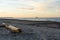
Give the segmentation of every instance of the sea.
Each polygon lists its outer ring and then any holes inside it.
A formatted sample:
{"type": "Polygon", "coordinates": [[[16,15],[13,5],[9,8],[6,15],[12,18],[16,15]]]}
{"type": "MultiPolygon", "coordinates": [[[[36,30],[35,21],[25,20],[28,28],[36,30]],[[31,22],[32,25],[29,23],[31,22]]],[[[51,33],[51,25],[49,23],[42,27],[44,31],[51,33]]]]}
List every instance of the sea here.
{"type": "Polygon", "coordinates": [[[60,22],[60,18],[17,18],[20,20],[27,20],[38,21],[55,21],[60,22]]]}

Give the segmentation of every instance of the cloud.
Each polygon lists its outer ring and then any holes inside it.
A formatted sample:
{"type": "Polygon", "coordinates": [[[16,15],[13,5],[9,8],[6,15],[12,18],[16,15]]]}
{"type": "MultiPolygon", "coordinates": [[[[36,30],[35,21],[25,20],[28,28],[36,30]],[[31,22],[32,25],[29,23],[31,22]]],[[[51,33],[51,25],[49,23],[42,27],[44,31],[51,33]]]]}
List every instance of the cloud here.
{"type": "MultiPolygon", "coordinates": [[[[15,4],[16,7],[18,8],[24,9],[24,10],[27,9],[27,10],[32,10],[32,9],[36,11],[42,11],[42,12],[45,12],[49,10],[49,11],[52,10],[52,11],[55,11],[56,10],[56,6],[59,6],[58,4],[60,4],[59,2],[59,0],[22,0],[22,1],[20,0],[17,1],[16,3],[14,2],[11,4],[11,2],[10,2],[11,5],[14,5],[15,4]],[[20,1],[18,2],[18,1],[20,1]],[[21,2],[19,3],[19,2],[21,2]],[[16,5],[17,5],[17,6],[16,5]]],[[[15,0],[16,1],[16,0],[15,0]]]]}
{"type": "Polygon", "coordinates": [[[60,13],[60,6],[56,6],[56,12],[59,13],[60,13]]]}
{"type": "MultiPolygon", "coordinates": [[[[1,1],[0,4],[0,12],[10,13],[11,11],[11,13],[22,14],[35,14],[36,17],[37,13],[40,17],[40,14],[43,15],[47,14],[46,15],[50,14],[50,16],[54,14],[55,13],[56,15],[56,13],[60,13],[60,0],[0,0],[1,1]]],[[[58,15],[59,14],[57,14],[57,15],[58,15]]]]}
{"type": "Polygon", "coordinates": [[[36,11],[45,11],[49,9],[49,6],[50,8],[53,8],[53,5],[51,6],[51,3],[56,2],[54,0],[49,0],[50,1],[46,0],[46,1],[43,0],[43,1],[42,0],[37,0],[35,1],[35,0],[28,0],[29,1],[25,0],[26,2],[23,3],[22,1],[23,4],[25,5],[22,9],[28,9],[29,10],[30,8],[28,8],[29,7],[33,8],[34,10],[36,10],[36,11]],[[41,1],[41,2],[38,2],[38,1],[41,1]],[[27,5],[27,6],[26,5],[27,5]],[[26,7],[25,6],[26,6],[26,7]],[[26,8],[27,7],[27,8],[26,8]]]}
{"type": "Polygon", "coordinates": [[[33,10],[35,8],[16,8],[18,9],[29,10],[33,10]]]}

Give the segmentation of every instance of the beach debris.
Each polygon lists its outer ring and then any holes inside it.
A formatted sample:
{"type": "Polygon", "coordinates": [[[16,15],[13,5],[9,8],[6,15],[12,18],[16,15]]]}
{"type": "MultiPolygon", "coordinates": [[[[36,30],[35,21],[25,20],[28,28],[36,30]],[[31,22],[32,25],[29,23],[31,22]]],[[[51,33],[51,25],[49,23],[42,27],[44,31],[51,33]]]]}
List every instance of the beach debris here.
{"type": "Polygon", "coordinates": [[[22,30],[21,29],[11,25],[4,23],[3,22],[1,26],[5,26],[4,27],[12,32],[17,33],[22,32],[22,30]]]}
{"type": "Polygon", "coordinates": [[[5,23],[2,23],[0,26],[1,27],[5,27],[5,23]]]}

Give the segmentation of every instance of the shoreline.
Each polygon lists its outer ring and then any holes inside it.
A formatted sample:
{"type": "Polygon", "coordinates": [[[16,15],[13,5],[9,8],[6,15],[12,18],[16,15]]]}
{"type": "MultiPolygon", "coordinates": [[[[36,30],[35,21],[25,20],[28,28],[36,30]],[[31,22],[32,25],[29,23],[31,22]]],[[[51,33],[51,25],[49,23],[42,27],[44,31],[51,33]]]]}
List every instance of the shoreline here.
{"type": "Polygon", "coordinates": [[[59,28],[60,30],[60,22],[52,21],[36,21],[28,20],[24,20],[12,19],[0,19],[0,23],[4,23],[13,24],[18,24],[31,26],[41,27],[54,28],[59,28]]]}

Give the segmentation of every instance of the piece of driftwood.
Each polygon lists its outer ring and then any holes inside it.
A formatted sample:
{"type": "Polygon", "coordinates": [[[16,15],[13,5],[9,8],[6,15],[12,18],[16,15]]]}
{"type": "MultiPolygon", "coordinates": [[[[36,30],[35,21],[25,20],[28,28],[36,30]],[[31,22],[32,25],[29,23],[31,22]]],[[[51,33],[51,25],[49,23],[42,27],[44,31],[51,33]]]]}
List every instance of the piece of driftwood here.
{"type": "Polygon", "coordinates": [[[5,28],[10,30],[11,32],[18,33],[23,31],[21,29],[14,26],[3,23],[2,24],[1,26],[5,27],[5,28]]]}

